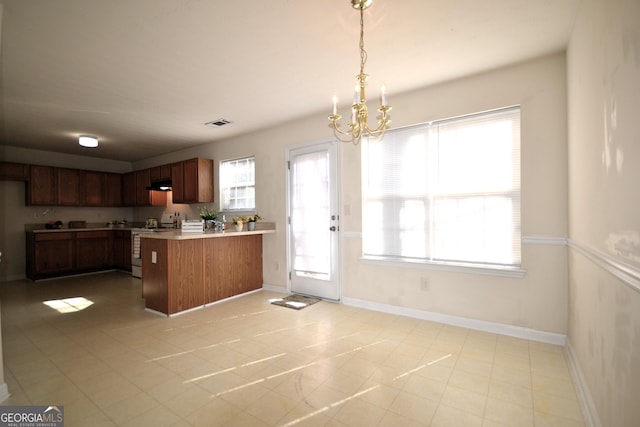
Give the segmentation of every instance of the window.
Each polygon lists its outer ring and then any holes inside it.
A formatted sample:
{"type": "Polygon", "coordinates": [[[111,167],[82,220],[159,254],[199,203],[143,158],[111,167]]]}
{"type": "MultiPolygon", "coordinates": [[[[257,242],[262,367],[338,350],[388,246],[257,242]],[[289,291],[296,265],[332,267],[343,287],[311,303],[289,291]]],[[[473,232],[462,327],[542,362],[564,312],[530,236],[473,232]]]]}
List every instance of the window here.
{"type": "Polygon", "coordinates": [[[238,159],[223,161],[220,166],[220,179],[222,204],[221,209],[225,211],[234,210],[251,210],[255,209],[255,156],[238,159]]]}
{"type": "Polygon", "coordinates": [[[363,253],[365,257],[417,262],[448,263],[473,267],[502,268],[519,268],[521,261],[520,216],[520,108],[516,107],[388,131],[382,140],[370,139],[362,145],[363,197],[363,253]]]}

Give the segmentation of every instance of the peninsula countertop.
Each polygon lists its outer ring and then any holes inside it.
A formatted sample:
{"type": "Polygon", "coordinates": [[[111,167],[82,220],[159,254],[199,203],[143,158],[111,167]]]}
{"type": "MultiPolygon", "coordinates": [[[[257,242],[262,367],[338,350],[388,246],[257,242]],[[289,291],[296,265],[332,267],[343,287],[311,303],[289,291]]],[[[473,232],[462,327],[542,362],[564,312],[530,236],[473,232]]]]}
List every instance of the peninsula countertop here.
{"type": "Polygon", "coordinates": [[[218,231],[192,232],[186,232],[179,230],[159,231],[155,232],[143,233],[139,236],[142,238],[149,239],[172,240],[206,239],[211,238],[237,237],[248,235],[259,235],[275,233],[276,232],[275,228],[269,228],[267,229],[258,229],[254,231],[244,231],[226,230],[222,232],[218,231]]]}

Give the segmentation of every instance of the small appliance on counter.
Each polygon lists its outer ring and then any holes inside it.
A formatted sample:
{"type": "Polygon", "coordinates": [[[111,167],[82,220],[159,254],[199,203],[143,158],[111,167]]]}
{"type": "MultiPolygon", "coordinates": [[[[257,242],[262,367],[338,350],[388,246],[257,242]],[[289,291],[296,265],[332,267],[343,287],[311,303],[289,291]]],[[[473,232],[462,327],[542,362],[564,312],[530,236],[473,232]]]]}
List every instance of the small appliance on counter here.
{"type": "Polygon", "coordinates": [[[68,226],[68,228],[72,229],[77,228],[86,228],[86,221],[83,221],[77,220],[75,221],[69,221],[68,226]]]}
{"type": "Polygon", "coordinates": [[[162,214],[161,221],[161,227],[164,228],[175,228],[175,226],[172,215],[168,214],[164,213],[166,214],[162,214]]]}
{"type": "Polygon", "coordinates": [[[154,229],[158,228],[158,223],[157,219],[153,218],[148,218],[145,225],[145,228],[150,229],[154,229]]]}
{"type": "Polygon", "coordinates": [[[181,224],[181,231],[184,232],[196,232],[203,233],[204,231],[204,221],[202,220],[183,220],[181,224]]]}

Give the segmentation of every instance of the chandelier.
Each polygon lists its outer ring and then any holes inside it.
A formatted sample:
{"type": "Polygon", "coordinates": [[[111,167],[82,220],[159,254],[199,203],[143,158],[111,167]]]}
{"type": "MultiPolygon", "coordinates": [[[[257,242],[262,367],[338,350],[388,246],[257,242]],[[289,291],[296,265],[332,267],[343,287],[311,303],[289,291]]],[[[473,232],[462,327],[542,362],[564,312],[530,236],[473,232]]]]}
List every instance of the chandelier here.
{"type": "Polygon", "coordinates": [[[349,130],[345,131],[340,129],[340,123],[341,115],[337,113],[337,97],[333,97],[332,113],[328,118],[331,122],[330,126],[333,130],[335,137],[342,142],[351,143],[355,145],[359,144],[363,136],[368,136],[379,138],[383,136],[390,120],[388,113],[392,107],[387,104],[385,89],[384,84],[381,88],[381,102],[378,108],[377,127],[370,128],[368,122],[368,113],[365,90],[368,75],[364,73],[364,68],[367,58],[367,54],[364,48],[364,10],[372,4],[373,0],[351,0],[352,6],[360,11],[360,38],[359,42],[360,54],[360,72],[357,76],[357,82],[355,88],[355,100],[351,107],[351,123],[348,124],[349,130]]]}

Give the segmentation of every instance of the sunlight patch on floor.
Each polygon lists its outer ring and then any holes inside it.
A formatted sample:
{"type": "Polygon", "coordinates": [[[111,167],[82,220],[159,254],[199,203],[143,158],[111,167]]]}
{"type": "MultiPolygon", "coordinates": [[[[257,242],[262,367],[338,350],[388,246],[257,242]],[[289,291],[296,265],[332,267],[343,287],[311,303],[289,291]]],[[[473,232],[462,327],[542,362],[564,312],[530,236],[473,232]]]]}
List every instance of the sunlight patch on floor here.
{"type": "Polygon", "coordinates": [[[68,313],[81,311],[94,304],[93,301],[87,299],[83,297],[74,297],[70,298],[61,299],[45,301],[42,303],[61,313],[68,313]]]}

